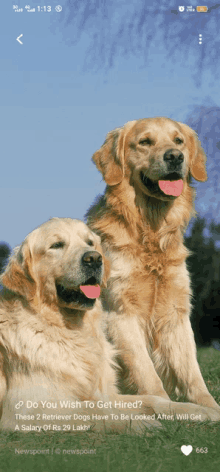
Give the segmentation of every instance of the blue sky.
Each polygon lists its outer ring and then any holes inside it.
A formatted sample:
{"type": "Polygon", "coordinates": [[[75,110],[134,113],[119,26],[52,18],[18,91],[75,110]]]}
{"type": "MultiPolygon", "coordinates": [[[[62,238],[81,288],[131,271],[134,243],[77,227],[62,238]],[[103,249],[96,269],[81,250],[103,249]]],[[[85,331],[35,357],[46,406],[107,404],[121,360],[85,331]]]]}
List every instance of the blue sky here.
{"type": "MultiPolygon", "coordinates": [[[[53,216],[78,218],[82,219],[86,211],[97,195],[103,192],[105,185],[101,180],[101,176],[91,162],[91,156],[102,144],[108,131],[130,120],[155,116],[167,116],[179,121],[185,121],[193,105],[214,104],[220,106],[219,86],[217,82],[210,87],[212,77],[209,71],[204,74],[201,87],[197,88],[191,76],[197,52],[196,49],[183,63],[177,50],[176,62],[166,58],[164,46],[158,35],[150,47],[147,65],[143,66],[143,57],[130,54],[126,59],[118,58],[113,68],[109,72],[85,70],[84,61],[90,39],[89,34],[84,33],[79,43],[71,45],[71,24],[68,28],[59,20],[65,13],[65,2],[49,1],[53,7],[59,3],[63,6],[63,13],[26,13],[15,13],[12,7],[14,2],[5,1],[1,14],[4,21],[0,31],[1,50],[0,73],[0,96],[1,110],[0,119],[1,141],[1,181],[0,188],[1,214],[0,241],[5,241],[12,247],[21,243],[25,236],[37,226],[53,216]],[[15,39],[22,33],[22,46],[15,39]]],[[[45,5],[43,1],[31,1],[30,6],[45,5]]],[[[18,1],[16,5],[24,7],[26,2],[18,1]]]]}

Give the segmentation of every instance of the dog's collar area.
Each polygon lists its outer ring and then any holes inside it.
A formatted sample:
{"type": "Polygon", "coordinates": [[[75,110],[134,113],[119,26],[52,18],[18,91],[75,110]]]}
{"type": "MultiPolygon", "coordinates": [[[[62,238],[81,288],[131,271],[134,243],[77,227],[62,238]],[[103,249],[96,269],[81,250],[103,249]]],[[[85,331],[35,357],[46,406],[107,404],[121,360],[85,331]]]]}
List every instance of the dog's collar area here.
{"type": "MultiPolygon", "coordinates": [[[[157,193],[164,196],[165,195],[163,191],[160,188],[158,184],[158,182],[154,182],[141,171],[140,173],[140,177],[142,182],[144,185],[152,194],[157,193]]],[[[161,179],[161,180],[174,181],[181,179],[181,175],[176,172],[174,172],[169,174],[168,174],[162,178],[161,179]]],[[[168,197],[175,198],[174,196],[170,195],[168,195],[168,197]]]]}

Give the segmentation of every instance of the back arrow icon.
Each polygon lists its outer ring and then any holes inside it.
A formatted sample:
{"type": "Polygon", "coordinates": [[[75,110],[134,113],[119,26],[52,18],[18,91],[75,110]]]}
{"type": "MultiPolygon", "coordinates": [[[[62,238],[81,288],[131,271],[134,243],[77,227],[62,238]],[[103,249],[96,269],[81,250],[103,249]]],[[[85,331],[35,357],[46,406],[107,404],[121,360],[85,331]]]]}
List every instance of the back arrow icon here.
{"type": "Polygon", "coordinates": [[[23,35],[22,33],[20,36],[15,39],[21,44],[23,44],[22,40],[21,42],[20,39],[23,35]]]}

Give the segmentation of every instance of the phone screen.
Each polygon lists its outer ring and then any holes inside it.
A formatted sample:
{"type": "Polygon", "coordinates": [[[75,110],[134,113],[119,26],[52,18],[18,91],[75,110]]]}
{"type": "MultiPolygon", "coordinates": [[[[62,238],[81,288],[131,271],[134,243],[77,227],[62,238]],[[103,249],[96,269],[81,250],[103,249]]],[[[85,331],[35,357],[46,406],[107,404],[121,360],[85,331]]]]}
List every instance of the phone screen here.
{"type": "MultiPolygon", "coordinates": [[[[202,147],[207,159],[206,167],[208,178],[191,179],[196,192],[195,207],[197,215],[192,212],[184,230],[184,243],[190,252],[187,260],[191,289],[191,323],[196,343],[198,364],[205,383],[216,403],[220,404],[219,376],[220,367],[220,210],[218,161],[220,157],[219,32],[220,4],[199,5],[193,0],[190,7],[171,0],[154,2],[139,0],[115,1],[67,0],[33,1],[29,4],[19,0],[15,3],[5,1],[1,6],[1,117],[1,180],[0,271],[4,272],[10,254],[36,229],[51,218],[70,218],[86,221],[85,215],[98,196],[104,194],[107,182],[107,160],[101,161],[101,146],[113,137],[111,152],[117,162],[120,145],[131,155],[127,172],[131,175],[145,155],[149,156],[145,185],[148,179],[147,197],[155,185],[156,173],[149,173],[150,165],[157,172],[161,164],[155,164],[158,155],[172,167],[172,177],[160,178],[159,182],[169,182],[169,189],[158,190],[175,198],[173,180],[175,159],[185,159],[185,180],[192,153],[196,160],[202,147]],[[148,133],[137,143],[140,130],[137,120],[160,117],[173,121],[146,122],[148,133]],[[120,138],[128,122],[135,122],[125,136],[133,136],[130,146],[120,138]],[[175,144],[171,144],[168,123],[176,129],[175,144]],[[139,150],[138,159],[133,156],[142,144],[144,149],[139,150]],[[96,167],[90,158],[99,150],[94,159],[96,167]]],[[[89,433],[85,428],[88,419],[95,421],[91,405],[76,415],[78,422],[74,431],[68,420],[75,408],[65,407],[71,396],[62,398],[62,407],[56,408],[50,397],[45,397],[45,411],[49,419],[37,429],[38,401],[25,395],[26,409],[20,416],[22,397],[16,404],[16,420],[12,429],[3,428],[0,433],[2,459],[10,470],[25,470],[28,466],[47,471],[75,467],[79,470],[134,470],[171,471],[189,467],[191,471],[217,469],[219,465],[219,411],[211,418],[192,418],[186,406],[179,415],[156,414],[158,427],[143,426],[144,434],[95,433],[89,425],[89,433]]],[[[4,388],[0,398],[4,410],[5,392],[19,390],[22,380],[4,373],[23,369],[24,383],[40,368],[28,354],[32,325],[14,312],[7,319],[10,326],[15,322],[14,340],[8,349],[3,333],[0,341],[4,388]],[[28,369],[21,367],[23,357],[27,356],[28,369]]],[[[7,279],[19,278],[19,287],[25,287],[24,275],[32,288],[39,267],[37,262],[34,270],[30,248],[30,262],[26,265],[23,252],[18,258],[25,268],[21,275],[21,269],[7,279]]],[[[81,290],[80,295],[94,300],[98,282],[91,275],[86,289],[81,290]]],[[[50,382],[59,383],[49,362],[40,358],[50,382]]],[[[43,237],[36,234],[38,257],[44,253],[43,244],[49,236],[46,229],[43,237]]],[[[52,258],[45,265],[42,287],[48,287],[48,281],[52,258]]],[[[63,250],[63,238],[50,243],[49,250],[63,250]]],[[[101,420],[108,422],[109,400],[102,406],[101,420]]],[[[189,350],[181,362],[189,362],[189,373],[194,369],[189,350]]],[[[114,277],[116,281],[122,264],[121,255],[117,251],[118,264],[114,277]]],[[[148,351],[156,367],[156,347],[148,347],[148,351]]],[[[87,265],[95,261],[87,248],[87,265]]],[[[0,313],[4,324],[5,305],[5,298],[0,313]]],[[[188,342],[183,329],[180,344],[188,342]]],[[[37,308],[42,314],[45,306],[43,300],[37,308]]],[[[131,392],[135,403],[135,393],[148,393],[137,389],[131,392]]],[[[115,203],[112,219],[118,215],[118,207],[115,203]]],[[[63,255],[54,266],[58,272],[63,255]]],[[[76,328],[81,337],[81,318],[76,328]]],[[[80,400],[93,400],[89,393],[80,400]]],[[[131,179],[132,193],[137,188],[131,179]]],[[[115,237],[117,241],[122,237],[120,231],[115,237]]],[[[138,366],[130,360],[133,371],[138,366]]],[[[62,375],[69,376],[67,366],[62,375]]],[[[137,351],[143,341],[137,340],[137,351]]],[[[171,400],[176,400],[175,393],[171,393],[171,400]]],[[[101,203],[94,211],[100,213],[101,203]]],[[[156,195],[153,212],[157,209],[156,195]]],[[[126,193],[124,204],[130,199],[126,193]]],[[[182,396],[179,401],[190,401],[182,396]]],[[[127,239],[126,247],[133,244],[127,239]]],[[[154,409],[147,414],[152,417],[154,409]]]]}

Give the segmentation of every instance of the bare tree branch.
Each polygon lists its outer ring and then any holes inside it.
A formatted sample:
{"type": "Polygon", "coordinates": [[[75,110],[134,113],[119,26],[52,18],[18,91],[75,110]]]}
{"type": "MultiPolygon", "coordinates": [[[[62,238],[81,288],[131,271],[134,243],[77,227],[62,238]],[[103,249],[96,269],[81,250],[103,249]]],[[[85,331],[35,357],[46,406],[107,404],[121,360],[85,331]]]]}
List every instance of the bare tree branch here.
{"type": "Polygon", "coordinates": [[[80,39],[82,34],[86,33],[90,38],[90,45],[86,55],[85,64],[87,68],[103,68],[107,69],[113,66],[117,57],[135,54],[142,57],[145,65],[147,62],[150,45],[157,40],[163,41],[168,56],[175,60],[185,62],[193,52],[195,60],[194,77],[199,83],[202,72],[208,68],[217,76],[217,66],[218,52],[220,48],[220,36],[218,26],[220,22],[220,4],[214,4],[208,7],[208,13],[188,12],[181,12],[176,9],[176,0],[160,0],[160,5],[149,0],[67,0],[67,16],[64,22],[65,26],[71,25],[72,36],[69,40],[76,43],[80,39]],[[203,44],[199,46],[198,35],[203,34],[203,44]]]}

